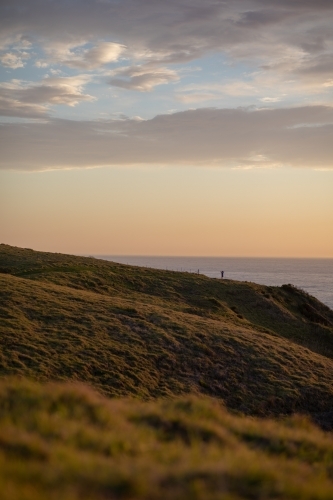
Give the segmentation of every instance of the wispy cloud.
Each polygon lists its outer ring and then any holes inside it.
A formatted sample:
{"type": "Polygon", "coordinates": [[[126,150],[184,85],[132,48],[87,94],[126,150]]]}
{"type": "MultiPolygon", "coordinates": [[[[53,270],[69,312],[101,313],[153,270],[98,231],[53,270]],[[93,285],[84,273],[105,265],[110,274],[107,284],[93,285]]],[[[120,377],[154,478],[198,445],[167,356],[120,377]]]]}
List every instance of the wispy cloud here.
{"type": "Polygon", "coordinates": [[[19,68],[24,66],[24,62],[23,61],[25,54],[26,53],[19,53],[7,52],[0,57],[1,64],[6,67],[8,67],[14,69],[19,68]]]}
{"type": "Polygon", "coordinates": [[[333,52],[333,6],[331,1],[310,2],[306,0],[294,2],[276,2],[272,0],[236,0],[229,2],[186,0],[180,2],[141,0],[123,0],[119,2],[85,2],[81,0],[49,2],[43,3],[37,0],[16,0],[11,2],[3,1],[0,10],[0,27],[3,45],[5,40],[28,37],[30,33],[34,33],[34,40],[44,48],[48,59],[74,68],[93,69],[117,60],[127,47],[127,57],[140,58],[145,62],[154,60],[162,65],[193,60],[213,51],[223,51],[234,59],[251,59],[268,70],[285,71],[286,65],[299,67],[299,79],[305,71],[322,75],[326,65],[330,66],[333,52]]]}
{"type": "Polygon", "coordinates": [[[179,77],[176,71],[171,69],[160,67],[155,67],[151,64],[127,67],[115,70],[111,73],[112,77],[108,82],[110,85],[131,90],[146,91],[152,90],[155,86],[177,81],[179,77]]]}
{"type": "Polygon", "coordinates": [[[43,162],[51,167],[155,163],[220,164],[234,166],[253,164],[283,164],[325,167],[331,166],[331,124],[323,119],[332,114],[333,62],[333,0],[280,0],[234,0],[230,2],[211,0],[154,1],[150,0],[90,1],[79,0],[42,2],[38,0],[3,0],[0,5],[0,58],[7,81],[0,86],[1,114],[6,116],[30,118],[54,116],[69,116],[69,109],[82,103],[96,101],[94,116],[109,116],[115,113],[156,117],[146,121],[131,120],[96,122],[87,119],[83,122],[49,120],[43,127],[33,122],[28,130],[18,124],[4,125],[1,131],[6,140],[16,141],[16,134],[21,137],[22,147],[6,157],[6,164],[16,168],[25,162],[38,167],[43,162]],[[238,105],[244,106],[265,105],[272,109],[261,110],[199,109],[165,116],[167,108],[238,105]],[[33,133],[43,139],[53,153],[44,159],[29,146],[29,137],[33,133]],[[203,70],[196,75],[186,70],[194,59],[203,70]],[[49,78],[41,78],[42,68],[48,68],[49,78]],[[121,88],[123,92],[110,92],[110,86],[121,88]],[[80,130],[88,140],[81,144],[80,130]],[[61,105],[67,106],[67,115],[63,115],[61,105]],[[13,80],[16,71],[22,80],[13,80]],[[316,128],[311,114],[317,115],[316,128]]]}
{"type": "Polygon", "coordinates": [[[112,42],[100,42],[96,43],[91,47],[87,48],[88,40],[80,43],[70,43],[55,41],[57,42],[50,42],[46,47],[45,51],[47,56],[45,60],[38,63],[41,65],[60,64],[72,68],[90,70],[96,69],[102,67],[107,64],[117,61],[126,49],[124,45],[112,42]]]}
{"type": "Polygon", "coordinates": [[[207,83],[183,85],[178,87],[175,93],[175,98],[180,101],[186,103],[193,103],[208,100],[216,100],[224,96],[239,97],[243,96],[252,97],[262,102],[269,103],[276,103],[301,97],[310,98],[323,102],[331,103],[331,90],[333,80],[329,78],[314,78],[306,76],[301,80],[296,77],[295,73],[268,71],[259,70],[236,79],[227,79],[222,83],[207,83]]]}
{"type": "Polygon", "coordinates": [[[89,79],[86,75],[82,75],[74,77],[53,77],[45,78],[39,83],[24,82],[16,80],[0,84],[0,115],[4,116],[29,117],[34,118],[47,115],[49,111],[49,105],[57,105],[61,104],[73,107],[81,101],[93,101],[94,97],[84,93],[83,88],[89,79]]]}
{"type": "Polygon", "coordinates": [[[310,106],[298,108],[246,110],[242,109],[203,109],[158,116],[153,119],[142,121],[126,119],[109,121],[81,122],[51,119],[47,124],[32,123],[27,127],[21,124],[7,124],[2,126],[1,151],[1,168],[43,170],[50,168],[69,168],[151,164],[156,165],[190,165],[252,168],[257,167],[271,168],[286,165],[291,167],[332,168],[333,114],[333,107],[321,106],[310,106]],[[35,137],[42,137],[42,147],[34,148],[35,137]],[[11,146],[14,136],[21,145],[13,151],[11,146]]]}

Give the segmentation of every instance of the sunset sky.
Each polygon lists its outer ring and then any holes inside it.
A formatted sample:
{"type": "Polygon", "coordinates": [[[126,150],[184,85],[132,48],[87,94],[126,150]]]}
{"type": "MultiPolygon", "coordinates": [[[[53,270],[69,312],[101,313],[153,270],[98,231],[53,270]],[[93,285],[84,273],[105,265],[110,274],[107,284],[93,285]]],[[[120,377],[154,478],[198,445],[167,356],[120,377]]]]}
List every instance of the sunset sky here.
{"type": "Polygon", "coordinates": [[[333,257],[333,0],[2,0],[0,4],[0,242],[42,250],[81,254],[333,257]]]}

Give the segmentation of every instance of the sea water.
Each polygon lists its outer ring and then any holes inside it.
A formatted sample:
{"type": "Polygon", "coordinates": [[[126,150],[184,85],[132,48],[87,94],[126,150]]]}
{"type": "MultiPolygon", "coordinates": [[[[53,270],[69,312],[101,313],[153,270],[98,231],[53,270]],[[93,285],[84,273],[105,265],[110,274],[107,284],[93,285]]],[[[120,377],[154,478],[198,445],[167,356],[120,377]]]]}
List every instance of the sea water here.
{"type": "Polygon", "coordinates": [[[120,263],[157,269],[198,273],[203,274],[211,278],[221,279],[221,271],[224,271],[224,279],[252,282],[272,286],[280,286],[284,284],[291,284],[302,289],[317,298],[333,310],[333,259],[263,258],[206,257],[168,257],[146,256],[104,256],[97,257],[120,263]]]}

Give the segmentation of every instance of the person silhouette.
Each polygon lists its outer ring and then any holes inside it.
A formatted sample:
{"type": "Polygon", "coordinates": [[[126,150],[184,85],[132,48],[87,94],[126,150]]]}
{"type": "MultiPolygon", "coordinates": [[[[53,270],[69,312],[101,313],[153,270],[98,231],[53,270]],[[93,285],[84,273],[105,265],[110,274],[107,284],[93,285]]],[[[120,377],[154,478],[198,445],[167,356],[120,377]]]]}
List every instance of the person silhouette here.
{"type": "Polygon", "coordinates": [[[221,271],[221,280],[224,276],[224,271],[221,271]]]}

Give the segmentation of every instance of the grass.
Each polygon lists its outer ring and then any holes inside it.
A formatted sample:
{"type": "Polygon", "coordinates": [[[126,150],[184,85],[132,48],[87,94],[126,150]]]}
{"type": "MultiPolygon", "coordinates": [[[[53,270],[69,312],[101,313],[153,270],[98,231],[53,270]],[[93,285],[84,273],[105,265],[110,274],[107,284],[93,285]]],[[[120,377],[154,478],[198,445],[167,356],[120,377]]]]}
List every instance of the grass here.
{"type": "Polygon", "coordinates": [[[313,297],[291,285],[285,285],[281,287],[269,287],[246,282],[211,279],[202,275],[149,269],[119,264],[98,259],[42,252],[0,245],[0,272],[35,281],[65,286],[78,290],[88,291],[101,295],[131,299],[135,302],[159,305],[170,310],[180,311],[197,316],[212,317],[219,319],[230,319],[235,323],[249,322],[253,328],[264,329],[307,347],[320,354],[333,358],[332,334],[333,330],[333,311],[313,297]]]}
{"type": "Polygon", "coordinates": [[[38,380],[73,380],[87,382],[108,396],[130,396],[147,399],[192,393],[220,398],[230,408],[244,413],[265,416],[302,412],[310,414],[322,425],[331,426],[330,414],[333,404],[333,339],[332,312],[315,299],[291,286],[271,288],[249,283],[215,280],[196,275],[138,268],[94,259],[22,250],[2,245],[0,255],[1,280],[0,297],[0,376],[25,376],[38,380]],[[312,321],[301,311],[310,306],[323,321],[312,321]]]}
{"type": "Polygon", "coordinates": [[[333,436],[316,427],[313,421],[326,430],[333,429],[333,312],[314,298],[291,285],[272,287],[226,280],[216,280],[199,275],[126,266],[97,259],[46,253],[0,245],[0,495],[4,500],[79,499],[244,499],[333,499],[333,436]]]}
{"type": "Polygon", "coordinates": [[[9,380],[0,384],[1,407],[0,412],[0,486],[4,500],[77,499],[200,499],[227,499],[231,500],[268,498],[285,499],[331,499],[333,495],[333,437],[316,428],[306,419],[295,416],[283,421],[265,420],[233,415],[214,400],[192,396],[146,403],[129,399],[105,399],[86,386],[67,384],[40,385],[17,380],[9,380]]]}

